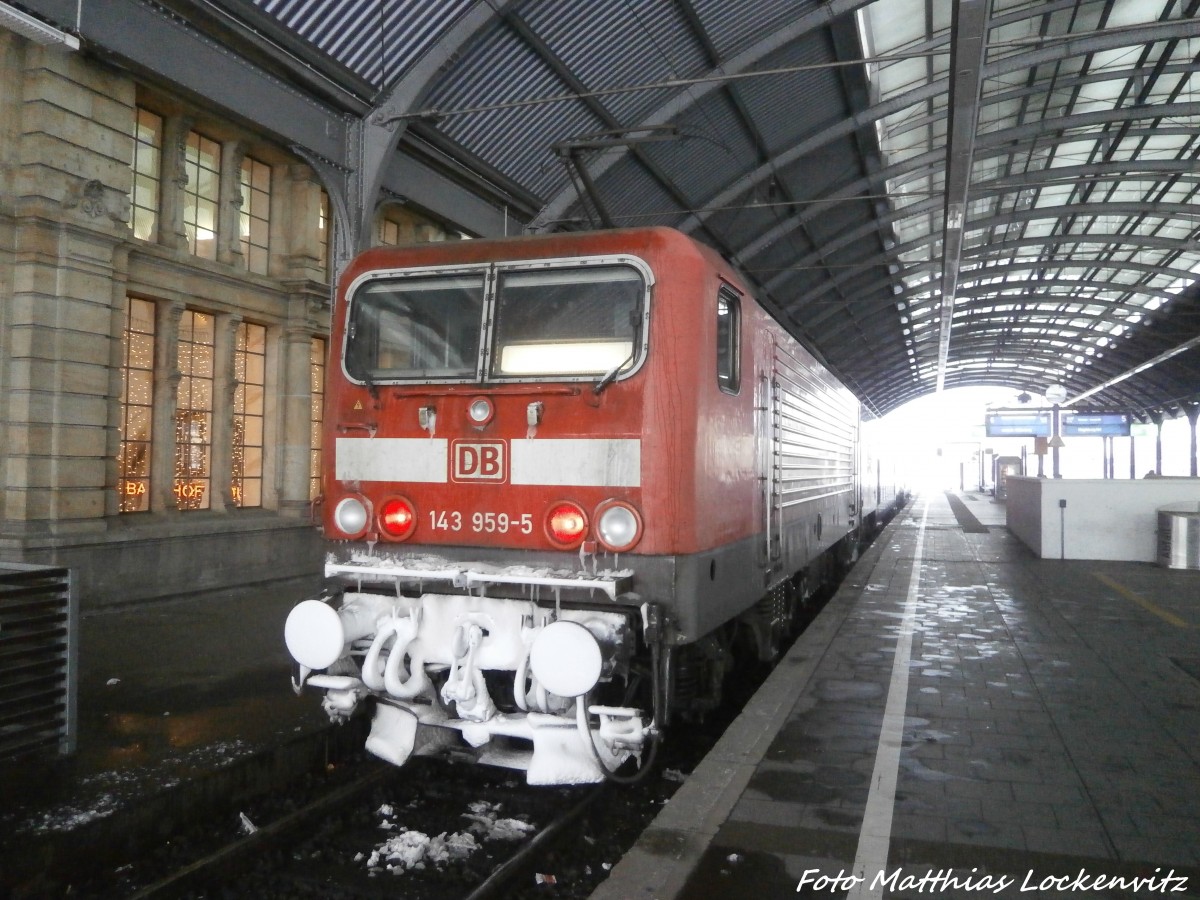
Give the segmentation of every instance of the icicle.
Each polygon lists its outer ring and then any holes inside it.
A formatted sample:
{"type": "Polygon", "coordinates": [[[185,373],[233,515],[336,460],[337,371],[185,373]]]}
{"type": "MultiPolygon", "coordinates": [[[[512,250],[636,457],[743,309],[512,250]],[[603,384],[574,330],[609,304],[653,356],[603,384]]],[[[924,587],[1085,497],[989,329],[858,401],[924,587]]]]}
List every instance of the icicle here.
{"type": "Polygon", "coordinates": [[[429,436],[433,439],[436,428],[436,408],[432,406],[426,406],[420,408],[418,412],[418,419],[420,427],[428,432],[429,436]]]}
{"type": "Polygon", "coordinates": [[[538,426],[541,420],[544,409],[544,404],[539,401],[528,403],[527,410],[527,428],[526,439],[532,440],[536,435],[538,426]]]}
{"type": "Polygon", "coordinates": [[[586,542],[580,546],[579,553],[580,567],[585,574],[595,575],[597,570],[597,562],[595,552],[586,552],[586,542]],[[589,558],[591,562],[590,570],[588,564],[589,558]]]}

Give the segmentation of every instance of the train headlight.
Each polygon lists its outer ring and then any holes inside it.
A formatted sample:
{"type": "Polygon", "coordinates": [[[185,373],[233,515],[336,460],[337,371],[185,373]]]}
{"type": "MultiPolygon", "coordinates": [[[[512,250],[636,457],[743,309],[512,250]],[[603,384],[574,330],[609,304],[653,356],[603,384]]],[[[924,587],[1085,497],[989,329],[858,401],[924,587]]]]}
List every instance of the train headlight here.
{"type": "Polygon", "coordinates": [[[317,600],[305,600],[291,610],[285,624],[285,643],[293,658],[302,665],[313,670],[324,670],[341,656],[346,637],[341,619],[336,611],[325,603],[317,600]]]}
{"type": "Polygon", "coordinates": [[[642,532],[642,523],[640,515],[632,506],[619,501],[608,501],[597,508],[595,517],[597,537],[601,545],[606,549],[613,552],[623,552],[632,548],[640,539],[642,532]]]}
{"type": "Polygon", "coordinates": [[[479,426],[486,425],[492,418],[494,414],[494,408],[490,400],[484,397],[480,397],[471,401],[468,407],[468,416],[474,424],[479,426]]]}
{"type": "Polygon", "coordinates": [[[587,628],[575,622],[559,620],[544,627],[535,638],[530,651],[530,666],[538,682],[551,692],[563,697],[577,697],[586,693],[598,682],[602,668],[602,654],[596,639],[587,628]]]}
{"type": "Polygon", "coordinates": [[[379,525],[382,532],[389,538],[395,540],[403,540],[409,537],[415,529],[416,523],[416,514],[412,505],[407,499],[400,497],[394,497],[385,501],[380,508],[379,517],[379,525]]]}
{"type": "Polygon", "coordinates": [[[547,535],[553,543],[565,548],[574,546],[582,541],[587,531],[588,521],[585,513],[576,503],[565,501],[554,505],[547,514],[545,522],[547,535]]]}
{"type": "Polygon", "coordinates": [[[341,500],[334,509],[333,520],[337,528],[349,537],[357,537],[365,531],[370,518],[365,501],[357,497],[350,496],[341,500]]]}

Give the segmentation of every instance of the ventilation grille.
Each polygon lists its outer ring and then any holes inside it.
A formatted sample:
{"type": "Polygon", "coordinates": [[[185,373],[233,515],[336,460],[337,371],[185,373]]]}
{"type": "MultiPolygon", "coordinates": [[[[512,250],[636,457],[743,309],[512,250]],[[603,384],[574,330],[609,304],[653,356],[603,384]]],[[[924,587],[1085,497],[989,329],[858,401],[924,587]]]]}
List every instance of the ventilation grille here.
{"type": "Polygon", "coordinates": [[[68,569],[6,563],[0,566],[0,760],[46,750],[63,754],[74,751],[76,720],[77,646],[75,637],[77,613],[68,569]]]}

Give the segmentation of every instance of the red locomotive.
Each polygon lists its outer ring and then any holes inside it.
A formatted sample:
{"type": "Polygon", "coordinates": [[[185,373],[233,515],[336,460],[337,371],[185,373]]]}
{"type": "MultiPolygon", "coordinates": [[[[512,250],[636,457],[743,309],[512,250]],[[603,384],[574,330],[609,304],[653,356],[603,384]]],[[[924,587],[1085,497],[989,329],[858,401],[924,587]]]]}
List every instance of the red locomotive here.
{"type": "Polygon", "coordinates": [[[851,557],[861,532],[898,501],[897,489],[872,465],[870,489],[860,483],[860,410],[857,400],[763,310],[719,255],[672,229],[648,228],[370,249],[355,260],[342,279],[334,310],[326,404],[323,528],[334,543],[325,574],[343,588],[303,602],[289,616],[285,634],[303,683],[325,690],[324,707],[336,721],[373,697],[370,751],[395,763],[460,736],[482,762],[525,768],[530,784],[576,783],[607,778],[630,756],[642,764],[670,718],[714,702],[737,640],[769,658],[815,580],[831,563],[851,557]]]}

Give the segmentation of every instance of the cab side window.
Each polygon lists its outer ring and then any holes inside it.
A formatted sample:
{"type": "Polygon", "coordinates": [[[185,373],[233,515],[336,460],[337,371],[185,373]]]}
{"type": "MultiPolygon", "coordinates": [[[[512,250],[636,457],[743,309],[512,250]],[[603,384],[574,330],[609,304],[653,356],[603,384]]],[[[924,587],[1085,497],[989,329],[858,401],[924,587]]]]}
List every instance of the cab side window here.
{"type": "Polygon", "coordinates": [[[717,306],[717,345],[716,349],[718,386],[727,393],[738,393],[740,385],[740,301],[736,294],[723,287],[718,295],[717,306]]]}

